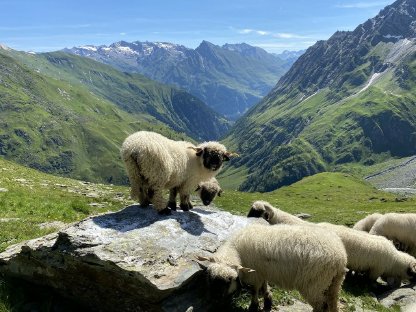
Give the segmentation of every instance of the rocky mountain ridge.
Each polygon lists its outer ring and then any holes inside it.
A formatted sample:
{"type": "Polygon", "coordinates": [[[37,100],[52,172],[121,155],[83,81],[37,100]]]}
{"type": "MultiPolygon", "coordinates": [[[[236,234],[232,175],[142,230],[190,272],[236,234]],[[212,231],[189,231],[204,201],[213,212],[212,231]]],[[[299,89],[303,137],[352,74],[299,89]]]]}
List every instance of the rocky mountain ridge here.
{"type": "Polygon", "coordinates": [[[234,163],[235,168],[243,168],[238,176],[244,175],[241,190],[269,191],[299,180],[303,177],[327,170],[343,170],[353,164],[365,166],[384,161],[390,157],[404,157],[416,154],[416,96],[414,89],[416,82],[416,38],[414,28],[416,13],[416,0],[399,0],[382,10],[380,14],[360,25],[353,32],[337,32],[326,41],[319,41],[301,56],[267,96],[236,123],[225,142],[241,153],[242,157],[234,163]]]}
{"type": "Polygon", "coordinates": [[[181,45],[163,42],[131,42],[120,41],[107,46],[85,46],[66,49],[64,51],[82,56],[88,57],[113,66],[123,71],[140,73],[152,79],[177,86],[184,89],[202,100],[215,110],[229,118],[236,119],[268,93],[281,76],[294,63],[294,58],[282,59],[275,55],[268,53],[263,49],[245,44],[226,44],[221,47],[204,40],[196,49],[191,49],[181,45]]]}

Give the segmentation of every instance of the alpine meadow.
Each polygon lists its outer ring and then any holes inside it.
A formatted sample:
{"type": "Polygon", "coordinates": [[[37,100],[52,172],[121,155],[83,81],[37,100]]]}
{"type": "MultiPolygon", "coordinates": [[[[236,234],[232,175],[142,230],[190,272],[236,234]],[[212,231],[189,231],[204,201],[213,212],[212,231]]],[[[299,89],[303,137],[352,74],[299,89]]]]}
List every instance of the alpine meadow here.
{"type": "Polygon", "coordinates": [[[177,312],[216,311],[411,312],[416,310],[416,0],[313,2],[236,1],[204,3],[161,2],[135,3],[55,3],[42,0],[37,3],[5,2],[0,22],[0,84],[0,312],[33,311],[98,311],[177,312]]]}

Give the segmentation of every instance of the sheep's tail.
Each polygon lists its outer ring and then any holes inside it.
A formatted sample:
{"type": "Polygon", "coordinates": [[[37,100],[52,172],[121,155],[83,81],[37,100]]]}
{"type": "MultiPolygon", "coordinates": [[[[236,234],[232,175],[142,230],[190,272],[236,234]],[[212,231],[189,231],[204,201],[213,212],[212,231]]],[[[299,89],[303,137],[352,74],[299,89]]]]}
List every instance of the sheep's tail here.
{"type": "Polygon", "coordinates": [[[342,286],[343,280],[344,282],[346,272],[348,271],[347,269],[343,269],[343,270],[339,272],[334,276],[330,285],[326,292],[326,301],[328,305],[328,311],[333,312],[338,312],[339,310],[338,304],[339,302],[339,294],[342,286]]]}

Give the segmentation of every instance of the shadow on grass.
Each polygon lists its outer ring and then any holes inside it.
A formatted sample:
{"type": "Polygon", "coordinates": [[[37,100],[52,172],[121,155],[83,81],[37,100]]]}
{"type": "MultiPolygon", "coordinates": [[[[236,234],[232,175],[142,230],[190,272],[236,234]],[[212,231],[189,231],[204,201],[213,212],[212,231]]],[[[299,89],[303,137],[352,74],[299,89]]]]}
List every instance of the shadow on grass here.
{"type": "Polygon", "coordinates": [[[0,276],[0,312],[6,311],[15,312],[67,312],[78,311],[76,312],[92,311],[80,304],[66,298],[56,292],[52,289],[44,286],[35,285],[22,280],[0,276]]]}

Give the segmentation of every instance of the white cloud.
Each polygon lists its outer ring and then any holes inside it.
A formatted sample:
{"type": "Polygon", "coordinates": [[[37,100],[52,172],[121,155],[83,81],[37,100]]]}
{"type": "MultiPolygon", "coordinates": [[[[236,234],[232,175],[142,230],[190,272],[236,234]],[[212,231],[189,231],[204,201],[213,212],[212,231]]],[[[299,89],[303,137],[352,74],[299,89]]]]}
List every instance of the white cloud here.
{"type": "Polygon", "coordinates": [[[270,34],[270,32],[264,31],[258,30],[260,31],[256,31],[256,33],[263,36],[266,35],[270,34]]]}
{"type": "Polygon", "coordinates": [[[308,38],[308,37],[296,34],[290,33],[276,33],[272,36],[276,38],[289,39],[303,39],[308,38]]]}
{"type": "Polygon", "coordinates": [[[383,7],[391,3],[389,2],[391,1],[380,1],[376,2],[362,2],[350,3],[335,5],[335,7],[340,8],[354,8],[359,9],[368,8],[379,7],[383,7]]]}
{"type": "Polygon", "coordinates": [[[244,29],[237,31],[242,34],[248,34],[254,32],[254,30],[252,29],[244,29]]]}
{"type": "Polygon", "coordinates": [[[123,32],[121,32],[120,35],[123,36],[127,35],[127,33],[123,32]]]}
{"type": "Polygon", "coordinates": [[[252,33],[257,34],[263,36],[271,34],[269,33],[271,32],[261,30],[249,29],[243,29],[238,31],[241,34],[250,34],[252,33]]]}

